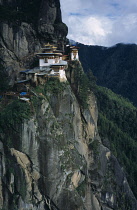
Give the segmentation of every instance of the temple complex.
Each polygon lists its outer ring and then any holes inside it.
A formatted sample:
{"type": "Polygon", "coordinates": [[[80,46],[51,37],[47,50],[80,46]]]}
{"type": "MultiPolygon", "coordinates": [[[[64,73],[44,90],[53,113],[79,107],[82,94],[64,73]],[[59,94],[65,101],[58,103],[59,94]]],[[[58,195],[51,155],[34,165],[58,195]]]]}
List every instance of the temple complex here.
{"type": "Polygon", "coordinates": [[[67,81],[66,75],[65,71],[69,60],[73,61],[74,60],[79,60],[78,53],[78,48],[75,46],[69,46],[68,55],[63,55],[63,51],[59,50],[57,50],[57,47],[48,43],[41,50],[41,52],[37,53],[36,56],[38,57],[39,61],[39,67],[33,68],[34,69],[25,70],[20,72],[20,78],[21,80],[16,83],[20,83],[19,84],[26,82],[30,83],[32,85],[36,86],[40,84],[45,84],[45,83],[48,79],[52,77],[57,78],[62,82],[67,81]]]}
{"type": "Polygon", "coordinates": [[[43,85],[51,78],[57,78],[61,81],[59,82],[63,82],[67,81],[66,75],[66,71],[68,64],[70,61],[79,60],[78,52],[78,48],[75,46],[66,46],[66,55],[63,54],[63,51],[59,50],[56,49],[58,48],[48,43],[42,48],[40,52],[36,54],[37,57],[39,62],[39,66],[32,69],[29,69],[21,71],[20,72],[18,80],[15,82],[14,91],[16,88],[16,92],[7,92],[2,96],[6,99],[14,98],[18,98],[28,103],[30,99],[30,95],[34,93],[31,88],[31,87],[35,87],[39,85],[43,85]]]}

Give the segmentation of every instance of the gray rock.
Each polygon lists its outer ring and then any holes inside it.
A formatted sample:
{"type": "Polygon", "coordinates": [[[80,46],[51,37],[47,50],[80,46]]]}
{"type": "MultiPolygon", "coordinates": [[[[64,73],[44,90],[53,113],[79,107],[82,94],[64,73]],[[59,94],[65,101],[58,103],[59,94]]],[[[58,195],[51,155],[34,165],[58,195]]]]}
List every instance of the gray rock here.
{"type": "Polygon", "coordinates": [[[32,7],[29,1],[25,0],[17,1],[1,1],[1,5],[3,10],[3,15],[6,7],[9,9],[9,17],[8,18],[7,12],[0,23],[0,49],[1,47],[0,55],[1,61],[4,65],[9,75],[11,80],[10,84],[12,85],[17,76],[17,73],[21,70],[25,68],[29,68],[34,67],[35,63],[34,53],[39,52],[41,47],[48,42],[58,44],[61,49],[66,42],[67,28],[62,22],[60,7],[60,2],[57,0],[49,1],[41,0],[38,2],[33,2],[32,7]],[[20,20],[19,18],[19,11],[22,15],[20,20]],[[12,15],[10,19],[10,16],[13,13],[15,16],[14,20],[12,15]],[[30,12],[29,10],[29,14],[26,9],[30,7],[30,12]]]}

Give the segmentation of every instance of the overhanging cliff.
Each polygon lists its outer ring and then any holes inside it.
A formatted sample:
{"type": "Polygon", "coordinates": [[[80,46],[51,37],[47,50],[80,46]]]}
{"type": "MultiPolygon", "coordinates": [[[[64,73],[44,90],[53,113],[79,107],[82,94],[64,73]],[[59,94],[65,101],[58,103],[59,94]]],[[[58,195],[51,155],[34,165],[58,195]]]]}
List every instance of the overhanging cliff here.
{"type": "Polygon", "coordinates": [[[68,30],[66,25],[62,21],[60,6],[59,0],[33,0],[29,1],[25,0],[16,1],[12,0],[13,1],[0,1],[0,18],[1,22],[0,25],[0,49],[1,47],[0,56],[0,61],[4,66],[8,72],[12,79],[11,83],[16,79],[17,73],[20,69],[34,67],[37,61],[34,55],[35,52],[38,52],[43,45],[48,42],[56,44],[62,50],[66,42],[66,38],[68,30]]]}

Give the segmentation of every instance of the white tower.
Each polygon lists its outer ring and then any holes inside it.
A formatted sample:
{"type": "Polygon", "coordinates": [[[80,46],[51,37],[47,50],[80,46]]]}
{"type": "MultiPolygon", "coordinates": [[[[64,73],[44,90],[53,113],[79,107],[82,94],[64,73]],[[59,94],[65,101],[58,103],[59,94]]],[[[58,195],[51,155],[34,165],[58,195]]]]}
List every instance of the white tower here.
{"type": "Polygon", "coordinates": [[[73,46],[69,48],[71,49],[70,50],[71,60],[79,60],[78,49],[77,47],[73,46]]]}

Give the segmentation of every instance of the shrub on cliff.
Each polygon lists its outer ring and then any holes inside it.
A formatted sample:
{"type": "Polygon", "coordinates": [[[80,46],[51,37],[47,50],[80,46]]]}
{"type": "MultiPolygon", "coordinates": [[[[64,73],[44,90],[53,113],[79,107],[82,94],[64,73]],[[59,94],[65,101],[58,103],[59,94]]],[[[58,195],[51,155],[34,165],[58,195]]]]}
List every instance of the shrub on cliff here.
{"type": "Polygon", "coordinates": [[[15,100],[2,109],[1,108],[0,117],[0,133],[3,132],[8,132],[10,130],[14,130],[16,125],[18,125],[23,122],[24,119],[29,119],[30,117],[31,112],[30,111],[30,105],[28,103],[19,101],[20,100],[15,100]]]}
{"type": "Polygon", "coordinates": [[[46,94],[49,93],[58,94],[62,92],[66,86],[66,83],[64,82],[60,82],[58,78],[50,78],[45,85],[44,89],[44,93],[46,94]]]}
{"type": "Polygon", "coordinates": [[[8,81],[8,76],[2,64],[0,62],[0,94],[1,94],[9,88],[8,81]]]}
{"type": "Polygon", "coordinates": [[[95,88],[96,84],[96,80],[92,73],[89,73],[88,77],[84,72],[82,67],[79,61],[70,61],[68,67],[68,71],[70,71],[71,79],[69,79],[70,81],[70,83],[80,103],[80,104],[84,109],[88,107],[88,97],[91,90],[92,92],[95,88]]]}

